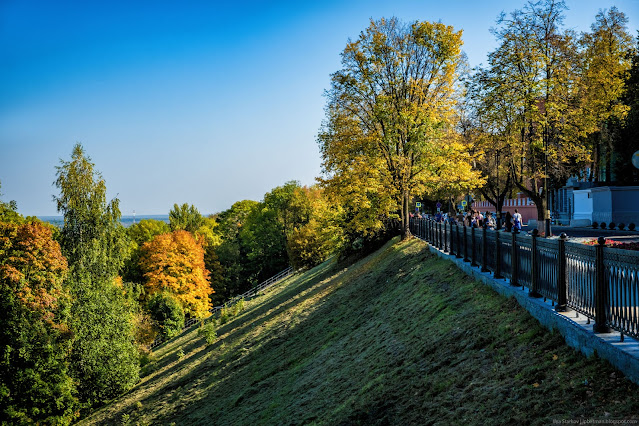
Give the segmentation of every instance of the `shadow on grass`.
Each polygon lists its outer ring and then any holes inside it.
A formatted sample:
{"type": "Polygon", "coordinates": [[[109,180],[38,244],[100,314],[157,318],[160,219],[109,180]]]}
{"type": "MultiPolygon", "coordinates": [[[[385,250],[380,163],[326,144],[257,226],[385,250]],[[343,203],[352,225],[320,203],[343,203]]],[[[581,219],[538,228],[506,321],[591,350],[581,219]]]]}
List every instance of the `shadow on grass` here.
{"type": "Polygon", "coordinates": [[[564,345],[560,337],[546,332],[514,302],[467,278],[450,263],[433,258],[422,243],[413,241],[386,247],[345,270],[320,268],[276,291],[218,330],[222,338],[206,349],[202,340],[190,335],[173,343],[182,344],[187,356],[174,364],[166,363],[164,370],[94,420],[101,423],[116,422],[126,413],[141,423],[182,424],[418,424],[441,423],[506,424],[511,420],[527,424],[543,424],[566,415],[600,418],[612,410],[624,419],[639,411],[635,387],[597,360],[586,360],[564,345]]]}

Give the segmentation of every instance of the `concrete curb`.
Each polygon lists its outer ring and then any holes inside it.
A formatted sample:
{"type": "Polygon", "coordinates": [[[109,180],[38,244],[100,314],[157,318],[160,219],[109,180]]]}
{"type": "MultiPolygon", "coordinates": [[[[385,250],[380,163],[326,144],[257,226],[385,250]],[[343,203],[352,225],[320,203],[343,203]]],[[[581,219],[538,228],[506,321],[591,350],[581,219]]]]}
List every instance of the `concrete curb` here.
{"type": "Polygon", "coordinates": [[[564,338],[567,344],[588,356],[596,355],[608,361],[615,367],[625,374],[627,378],[639,385],[639,341],[625,335],[624,342],[621,342],[621,333],[614,331],[610,333],[594,333],[588,319],[582,315],[577,316],[576,311],[556,312],[550,301],[546,301],[542,298],[532,298],[528,296],[528,289],[523,290],[521,286],[511,286],[509,279],[496,279],[488,272],[481,272],[480,267],[474,267],[453,255],[446,254],[424,241],[428,246],[430,251],[442,258],[452,262],[465,273],[481,282],[490,286],[499,293],[507,297],[515,297],[519,304],[524,308],[545,327],[551,330],[557,330],[564,338]]]}

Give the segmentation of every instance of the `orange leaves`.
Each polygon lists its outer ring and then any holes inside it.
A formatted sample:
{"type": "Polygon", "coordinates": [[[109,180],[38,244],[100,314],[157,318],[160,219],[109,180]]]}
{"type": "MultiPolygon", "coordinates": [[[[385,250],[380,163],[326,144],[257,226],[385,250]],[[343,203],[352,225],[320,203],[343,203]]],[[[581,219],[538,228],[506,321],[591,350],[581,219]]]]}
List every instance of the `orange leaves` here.
{"type": "Polygon", "coordinates": [[[8,286],[28,309],[40,312],[43,318],[53,320],[53,312],[57,308],[58,300],[62,292],[61,286],[63,278],[67,270],[67,259],[62,255],[59,244],[53,240],[51,230],[41,223],[34,222],[20,225],[13,223],[0,223],[0,280],[3,286],[8,286]]]}
{"type": "Polygon", "coordinates": [[[146,243],[142,246],[140,264],[147,282],[145,286],[149,295],[161,291],[172,293],[181,304],[185,312],[199,318],[205,317],[210,307],[209,296],[213,291],[208,282],[209,272],[204,265],[204,249],[194,238],[191,233],[181,230],[156,236],[152,241],[146,243]]]}

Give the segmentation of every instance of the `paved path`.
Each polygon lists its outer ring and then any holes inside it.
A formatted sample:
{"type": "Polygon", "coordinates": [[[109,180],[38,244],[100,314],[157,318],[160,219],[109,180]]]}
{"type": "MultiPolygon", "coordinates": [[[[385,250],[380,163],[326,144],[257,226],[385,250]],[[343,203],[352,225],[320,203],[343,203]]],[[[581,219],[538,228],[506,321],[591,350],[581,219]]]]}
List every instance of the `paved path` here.
{"type": "MultiPolygon", "coordinates": [[[[639,242],[639,231],[618,230],[600,229],[594,229],[591,227],[573,227],[557,225],[552,225],[552,231],[553,237],[558,237],[561,233],[565,233],[571,240],[584,241],[597,238],[600,236],[617,241],[624,242],[639,242]]],[[[533,228],[524,225],[521,232],[531,232],[533,228]]]]}

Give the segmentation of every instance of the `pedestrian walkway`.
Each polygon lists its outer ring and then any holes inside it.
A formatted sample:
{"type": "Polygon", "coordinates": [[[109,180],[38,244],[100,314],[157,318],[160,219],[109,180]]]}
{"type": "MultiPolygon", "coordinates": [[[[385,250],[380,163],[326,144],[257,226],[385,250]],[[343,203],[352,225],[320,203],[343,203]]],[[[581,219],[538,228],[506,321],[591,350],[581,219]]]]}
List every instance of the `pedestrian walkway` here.
{"type": "Polygon", "coordinates": [[[622,337],[621,333],[615,331],[608,333],[594,333],[592,324],[588,318],[573,311],[563,312],[557,312],[549,299],[528,297],[528,289],[524,289],[520,286],[511,286],[509,279],[496,279],[488,272],[481,272],[481,267],[474,267],[453,255],[447,254],[428,244],[430,251],[456,264],[459,268],[470,276],[490,286],[499,293],[508,297],[513,297],[535,318],[543,325],[552,330],[556,330],[561,333],[568,345],[578,350],[587,356],[596,355],[608,361],[627,376],[629,380],[639,384],[639,341],[626,336],[622,337]]]}

